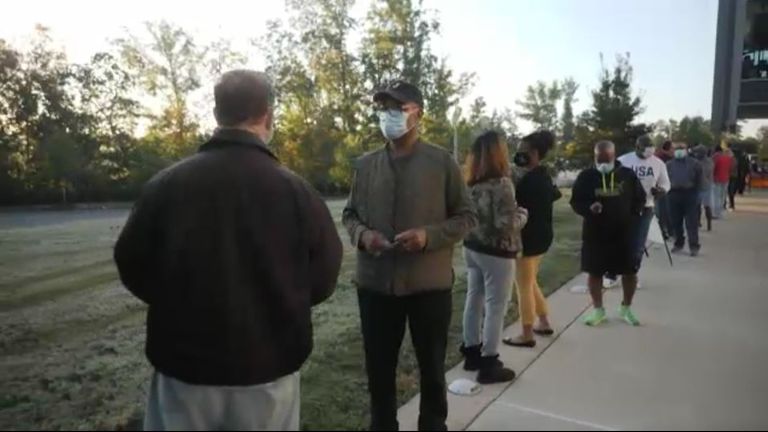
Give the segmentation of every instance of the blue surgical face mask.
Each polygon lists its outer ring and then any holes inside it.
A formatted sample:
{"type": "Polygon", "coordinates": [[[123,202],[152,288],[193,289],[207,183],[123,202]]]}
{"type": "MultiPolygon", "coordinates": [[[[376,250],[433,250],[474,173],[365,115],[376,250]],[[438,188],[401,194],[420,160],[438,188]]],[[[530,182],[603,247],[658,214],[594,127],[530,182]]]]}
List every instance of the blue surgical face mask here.
{"type": "Polygon", "coordinates": [[[408,114],[397,109],[382,110],[379,113],[380,128],[385,138],[389,140],[395,140],[400,138],[409,132],[410,129],[407,124],[408,120],[408,114]]]}
{"type": "Polygon", "coordinates": [[[596,165],[596,169],[603,174],[608,174],[612,172],[615,168],[615,162],[611,162],[609,163],[597,163],[596,165]]]}
{"type": "Polygon", "coordinates": [[[676,149],[674,155],[675,153],[675,158],[680,159],[685,159],[688,154],[686,150],[684,149],[676,149]]]}

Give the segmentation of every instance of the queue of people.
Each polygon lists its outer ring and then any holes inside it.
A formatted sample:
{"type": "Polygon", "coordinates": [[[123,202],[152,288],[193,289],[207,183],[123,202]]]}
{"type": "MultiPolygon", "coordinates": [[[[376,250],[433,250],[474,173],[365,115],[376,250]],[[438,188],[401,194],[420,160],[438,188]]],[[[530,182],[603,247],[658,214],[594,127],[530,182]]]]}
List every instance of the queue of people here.
{"type": "MultiPolygon", "coordinates": [[[[300,369],[313,350],[311,308],[329,298],[335,288],[341,265],[342,243],[327,207],[315,189],[281,165],[269,145],[274,130],[275,94],[265,74],[239,69],[222,75],[214,90],[217,130],[197,154],[157,174],[145,187],[116,243],[114,257],[124,286],[148,305],[146,355],[154,368],[145,417],[145,430],[299,430],[300,369]]],[[[521,175],[512,181],[507,145],[500,133],[488,131],[474,141],[463,172],[450,153],[421,139],[419,131],[425,103],[419,88],[398,80],[373,96],[386,145],[356,160],[351,191],[341,219],[357,255],[355,278],[370,402],[370,430],[398,430],[396,371],[405,332],[409,329],[420,372],[420,430],[446,430],[448,410],[445,364],[453,304],[453,248],[463,242],[467,271],[467,295],[464,307],[462,351],[465,370],[477,372],[477,382],[485,384],[513,381],[516,375],[499,360],[502,345],[525,349],[536,347],[536,338],[554,335],[547,302],[538,282],[539,266],[554,240],[553,205],[562,196],[542,162],[556,142],[551,132],[540,131],[524,137],[512,161],[521,175]],[[513,286],[517,288],[522,330],[518,337],[501,339],[513,286]]],[[[618,314],[632,326],[641,324],[632,309],[642,259],[654,211],[661,213],[680,250],[687,230],[692,255],[699,253],[697,212],[709,187],[700,162],[689,156],[684,144],[674,144],[674,159],[663,162],[673,147],[664,145],[658,158],[649,137],[640,137],[634,152],[617,159],[615,144],[603,140],[595,145],[595,164],[578,175],[570,205],[583,219],[582,270],[588,274],[593,307],[584,323],[597,327],[608,318],[603,303],[603,276],[621,276],[625,295],[618,314]]],[[[729,168],[715,159],[711,175],[716,183],[729,168]]],[[[710,195],[721,197],[724,190],[716,186],[710,195]]],[[[713,217],[717,217],[718,203],[713,197],[713,217]]]]}

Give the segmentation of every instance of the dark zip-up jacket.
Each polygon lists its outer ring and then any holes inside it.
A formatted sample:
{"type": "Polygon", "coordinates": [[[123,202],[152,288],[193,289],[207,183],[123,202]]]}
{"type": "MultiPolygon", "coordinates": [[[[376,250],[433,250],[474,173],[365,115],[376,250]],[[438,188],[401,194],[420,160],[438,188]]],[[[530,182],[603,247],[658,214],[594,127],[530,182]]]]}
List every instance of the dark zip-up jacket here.
{"type": "Polygon", "coordinates": [[[324,202],[306,182],[282,166],[271,152],[256,136],[244,131],[220,130],[193,156],[161,172],[147,183],[116,243],[114,256],[123,285],[148,305],[146,353],[151,364],[161,373],[190,384],[216,386],[248,386],[267,383],[298,371],[312,351],[313,337],[310,308],[326,299],[334,292],[341,261],[342,247],[335,225],[324,202]]]}
{"type": "Polygon", "coordinates": [[[348,202],[343,214],[343,222],[349,233],[353,247],[358,247],[355,282],[358,288],[396,296],[404,296],[438,290],[447,290],[453,287],[453,249],[476,224],[477,220],[458,166],[448,152],[436,146],[419,142],[409,156],[394,158],[387,146],[363,156],[356,162],[354,180],[348,202]],[[392,242],[397,234],[416,228],[425,228],[427,235],[426,249],[417,253],[409,253],[397,249],[375,256],[361,249],[360,239],[366,230],[377,230],[392,242]]]}

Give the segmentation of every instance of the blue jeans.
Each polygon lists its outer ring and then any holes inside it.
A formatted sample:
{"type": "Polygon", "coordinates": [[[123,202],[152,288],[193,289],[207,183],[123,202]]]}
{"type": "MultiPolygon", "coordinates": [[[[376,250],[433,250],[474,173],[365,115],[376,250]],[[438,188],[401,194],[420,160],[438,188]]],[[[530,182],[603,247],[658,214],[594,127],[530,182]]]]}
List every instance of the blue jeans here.
{"type": "Polygon", "coordinates": [[[714,208],[714,186],[709,187],[704,189],[700,192],[700,196],[701,206],[705,207],[714,208]]]}
{"type": "Polygon", "coordinates": [[[700,197],[698,191],[692,189],[690,190],[673,190],[669,195],[669,201],[672,218],[672,225],[675,238],[675,246],[681,248],[685,246],[686,232],[687,231],[690,248],[692,251],[700,249],[699,236],[699,215],[700,197]]]}
{"type": "Polygon", "coordinates": [[[646,207],[636,224],[633,240],[633,248],[635,252],[636,266],[638,271],[642,263],[643,257],[645,252],[646,244],[654,214],[654,208],[650,207],[646,207]]]}
{"type": "Polygon", "coordinates": [[[468,277],[468,286],[463,323],[464,344],[468,347],[482,345],[482,356],[487,357],[497,356],[501,341],[505,317],[508,307],[515,275],[515,259],[495,257],[477,252],[464,248],[468,277]]]}
{"type": "Polygon", "coordinates": [[[717,183],[717,181],[714,185],[714,192],[713,215],[714,219],[720,219],[723,214],[727,197],[728,189],[728,183],[717,183]]]}

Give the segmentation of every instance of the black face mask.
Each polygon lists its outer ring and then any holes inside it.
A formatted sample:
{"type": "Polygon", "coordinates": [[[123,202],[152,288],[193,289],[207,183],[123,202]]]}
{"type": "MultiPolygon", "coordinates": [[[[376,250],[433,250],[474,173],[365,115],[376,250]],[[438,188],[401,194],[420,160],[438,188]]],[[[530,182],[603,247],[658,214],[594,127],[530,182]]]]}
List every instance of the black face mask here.
{"type": "Polygon", "coordinates": [[[515,154],[513,161],[518,167],[525,167],[529,166],[531,160],[530,159],[530,155],[527,153],[519,152],[515,154]]]}

